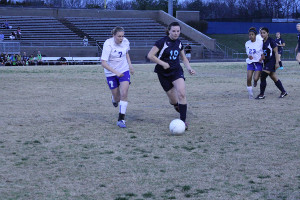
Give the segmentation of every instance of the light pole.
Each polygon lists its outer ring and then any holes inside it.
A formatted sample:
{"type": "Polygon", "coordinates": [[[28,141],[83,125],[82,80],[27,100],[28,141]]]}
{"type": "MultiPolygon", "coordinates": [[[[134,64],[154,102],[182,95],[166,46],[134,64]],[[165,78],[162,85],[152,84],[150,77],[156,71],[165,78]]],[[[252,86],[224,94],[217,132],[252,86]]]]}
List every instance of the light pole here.
{"type": "Polygon", "coordinates": [[[168,14],[172,16],[173,16],[173,0],[168,0],[168,14]]]}

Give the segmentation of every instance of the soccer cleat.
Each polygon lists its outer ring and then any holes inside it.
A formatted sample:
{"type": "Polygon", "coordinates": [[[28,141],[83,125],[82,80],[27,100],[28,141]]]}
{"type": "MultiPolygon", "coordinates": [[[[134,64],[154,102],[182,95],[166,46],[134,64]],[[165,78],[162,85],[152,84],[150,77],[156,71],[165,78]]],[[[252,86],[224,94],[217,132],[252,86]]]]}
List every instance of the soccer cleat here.
{"type": "Polygon", "coordinates": [[[111,96],[112,103],[114,107],[118,107],[118,102],[114,102],[113,100],[113,96],[111,96]]]}
{"type": "Polygon", "coordinates": [[[188,125],[185,121],[185,129],[187,132],[188,128],[188,125]]]}
{"type": "Polygon", "coordinates": [[[117,122],[117,125],[121,128],[126,128],[125,120],[121,120],[117,122]]]}
{"type": "Polygon", "coordinates": [[[280,96],[279,97],[279,98],[283,98],[289,94],[286,92],[282,92],[280,96]]]}
{"type": "Polygon", "coordinates": [[[278,68],[282,70],[284,69],[282,65],[281,67],[278,68]]]}
{"type": "Polygon", "coordinates": [[[254,99],[253,94],[249,94],[249,99],[254,99]]]}
{"type": "Polygon", "coordinates": [[[254,99],[259,99],[257,100],[261,99],[265,99],[265,96],[263,95],[259,95],[254,99]]]}

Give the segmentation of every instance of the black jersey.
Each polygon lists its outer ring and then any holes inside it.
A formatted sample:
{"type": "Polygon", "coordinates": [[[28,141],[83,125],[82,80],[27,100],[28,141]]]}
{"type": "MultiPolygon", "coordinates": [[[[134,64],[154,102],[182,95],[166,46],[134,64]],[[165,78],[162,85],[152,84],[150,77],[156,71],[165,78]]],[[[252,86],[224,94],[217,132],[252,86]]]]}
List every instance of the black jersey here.
{"type": "MultiPolygon", "coordinates": [[[[281,44],[285,43],[283,39],[281,38],[277,39],[279,38],[276,38],[275,41],[277,45],[281,45],[281,44]]],[[[281,51],[282,51],[283,47],[282,46],[278,46],[278,52],[281,51]]]]}
{"type": "Polygon", "coordinates": [[[179,58],[180,53],[183,49],[183,45],[179,39],[173,40],[172,40],[167,36],[163,38],[157,41],[156,41],[155,45],[159,50],[157,54],[158,59],[168,63],[170,66],[170,68],[165,70],[161,65],[157,64],[154,71],[158,73],[162,74],[166,76],[171,75],[177,71],[182,69],[179,58]]]}
{"type": "Polygon", "coordinates": [[[273,61],[276,60],[274,51],[273,50],[277,45],[274,39],[273,39],[269,37],[268,38],[267,40],[263,42],[263,50],[265,57],[265,62],[273,61]]]}
{"type": "Polygon", "coordinates": [[[187,54],[190,53],[191,53],[192,48],[190,47],[192,46],[188,45],[184,48],[187,54]]]}

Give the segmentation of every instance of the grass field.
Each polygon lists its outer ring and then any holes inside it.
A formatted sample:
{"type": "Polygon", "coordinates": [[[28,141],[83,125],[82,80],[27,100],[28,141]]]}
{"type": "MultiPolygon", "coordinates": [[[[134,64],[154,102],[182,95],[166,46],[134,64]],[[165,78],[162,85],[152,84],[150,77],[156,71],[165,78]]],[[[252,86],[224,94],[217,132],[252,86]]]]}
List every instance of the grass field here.
{"type": "MultiPolygon", "coordinates": [[[[209,34],[208,36],[212,38],[218,40],[216,41],[220,43],[237,51],[241,53],[245,53],[245,42],[249,40],[248,34],[209,34]]],[[[293,34],[282,34],[282,36],[281,36],[284,40],[286,44],[284,48],[283,58],[288,59],[294,59],[295,57],[295,48],[297,44],[297,33],[293,34]]],[[[270,38],[276,39],[275,34],[270,34],[270,38]]]]}
{"type": "MultiPolygon", "coordinates": [[[[0,67],[0,125],[1,129],[0,146],[0,199],[62,199],[137,200],[146,199],[243,200],[300,200],[300,194],[300,78],[299,65],[295,62],[285,62],[285,69],[277,73],[289,94],[285,99],[278,99],[280,93],[269,78],[264,100],[249,100],[246,88],[246,63],[194,63],[193,67],[197,72],[196,76],[186,75],[189,131],[180,136],[170,136],[168,129],[168,123],[179,116],[170,105],[153,71],[154,65],[134,65],[136,73],[132,78],[126,119],[128,128],[122,130],[116,126],[118,108],[113,107],[110,100],[110,92],[105,82],[103,70],[100,66],[47,66],[25,67],[0,67]]],[[[256,96],[259,91],[258,87],[253,89],[256,96]]]]}

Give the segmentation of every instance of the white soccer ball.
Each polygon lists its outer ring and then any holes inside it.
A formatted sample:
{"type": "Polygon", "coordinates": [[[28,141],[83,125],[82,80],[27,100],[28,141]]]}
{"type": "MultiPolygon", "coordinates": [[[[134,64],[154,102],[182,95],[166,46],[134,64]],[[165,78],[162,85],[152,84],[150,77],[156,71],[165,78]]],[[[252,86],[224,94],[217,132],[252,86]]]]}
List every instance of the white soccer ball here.
{"type": "Polygon", "coordinates": [[[169,126],[169,129],[172,134],[183,134],[185,131],[185,124],[182,120],[178,119],[173,119],[175,120],[172,120],[169,126]]]}

